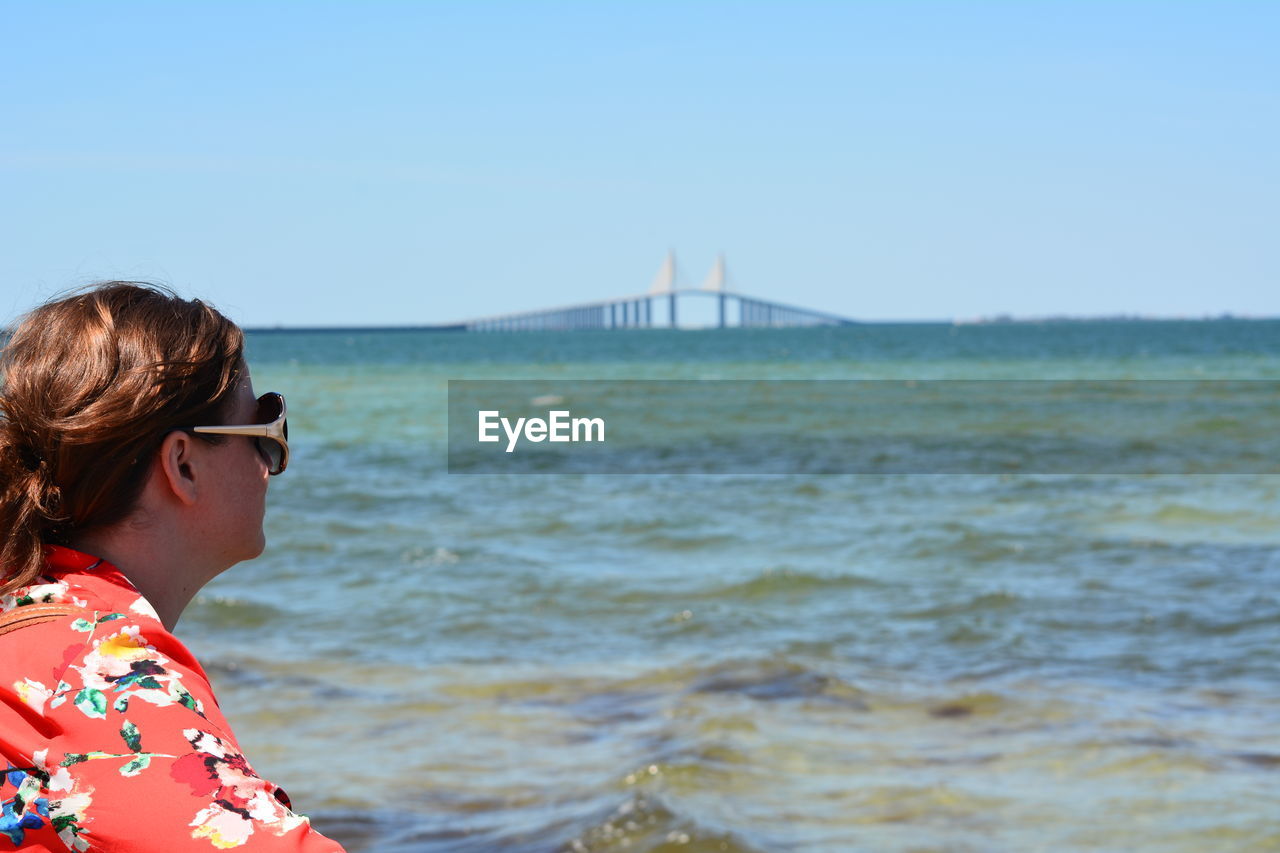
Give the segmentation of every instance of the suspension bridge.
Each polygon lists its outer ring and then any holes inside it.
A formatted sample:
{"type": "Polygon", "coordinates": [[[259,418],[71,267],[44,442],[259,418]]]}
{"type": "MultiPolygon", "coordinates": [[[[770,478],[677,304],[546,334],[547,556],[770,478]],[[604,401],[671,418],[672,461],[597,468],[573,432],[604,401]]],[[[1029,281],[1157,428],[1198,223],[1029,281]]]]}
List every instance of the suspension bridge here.
{"type": "Polygon", "coordinates": [[[717,327],[786,327],[854,324],[853,320],[829,313],[750,296],[730,290],[727,286],[727,273],[723,254],[719,255],[706,279],[697,287],[678,286],[675,252],[669,252],[647,293],[552,308],[493,315],[464,321],[454,327],[470,331],[513,331],[646,328],[678,328],[680,319],[679,302],[681,298],[716,300],[715,313],[717,327]]]}

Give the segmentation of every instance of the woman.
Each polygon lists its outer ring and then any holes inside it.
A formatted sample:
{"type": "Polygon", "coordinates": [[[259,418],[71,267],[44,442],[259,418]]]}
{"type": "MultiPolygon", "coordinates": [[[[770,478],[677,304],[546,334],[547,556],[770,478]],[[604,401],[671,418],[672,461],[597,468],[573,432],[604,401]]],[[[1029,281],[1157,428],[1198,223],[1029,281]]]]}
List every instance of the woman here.
{"type": "Polygon", "coordinates": [[[44,305],[23,319],[4,348],[0,394],[0,763],[0,849],[162,851],[209,849],[342,851],[291,810],[283,790],[256,775],[241,753],[199,663],[171,633],[183,609],[205,583],[235,563],[258,556],[264,548],[263,521],[268,475],[282,473],[288,461],[283,398],[274,393],[254,398],[239,328],[213,308],[153,286],[113,281],[44,305]]]}

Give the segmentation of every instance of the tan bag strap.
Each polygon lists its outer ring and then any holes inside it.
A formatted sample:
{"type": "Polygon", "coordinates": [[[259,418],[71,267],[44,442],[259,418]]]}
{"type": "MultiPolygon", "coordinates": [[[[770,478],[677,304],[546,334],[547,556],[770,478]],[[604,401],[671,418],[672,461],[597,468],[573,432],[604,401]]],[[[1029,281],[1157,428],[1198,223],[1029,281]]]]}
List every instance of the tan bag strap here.
{"type": "Polygon", "coordinates": [[[83,608],[70,604],[52,603],[22,606],[0,613],[0,636],[27,626],[57,619],[65,616],[82,612],[83,608]]]}

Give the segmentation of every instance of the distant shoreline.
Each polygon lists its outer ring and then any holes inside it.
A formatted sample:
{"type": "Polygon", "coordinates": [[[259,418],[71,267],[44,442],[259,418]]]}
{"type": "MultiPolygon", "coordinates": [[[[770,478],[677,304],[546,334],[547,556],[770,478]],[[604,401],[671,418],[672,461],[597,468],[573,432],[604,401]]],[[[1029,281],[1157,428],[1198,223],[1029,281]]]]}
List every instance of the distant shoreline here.
{"type": "MultiPolygon", "coordinates": [[[[1271,316],[1264,317],[1223,314],[1218,316],[1195,317],[1155,317],[1135,315],[1082,316],[1060,315],[1041,317],[1016,317],[1004,315],[966,319],[900,320],[857,320],[852,326],[930,325],[951,326],[1055,325],[1101,323],[1106,324],[1138,324],[1228,322],[1274,322],[1280,318],[1271,316]]],[[[440,333],[459,333],[467,331],[467,323],[416,325],[318,326],[245,326],[244,331],[256,334],[425,332],[440,333]]],[[[677,329],[681,331],[699,331],[718,328],[714,326],[677,329]]],[[[639,331],[671,330],[665,325],[639,331]]],[[[743,327],[734,326],[727,329],[739,329],[743,327]]]]}
{"type": "Polygon", "coordinates": [[[1267,316],[1243,316],[1225,312],[1218,315],[1194,317],[1169,317],[1125,314],[1092,316],[1060,315],[1050,315],[1038,317],[1018,317],[1003,314],[973,318],[963,318],[950,321],[955,325],[1008,325],[1090,323],[1167,323],[1190,322],[1233,322],[1272,321],[1280,318],[1267,316]]]}
{"type": "Polygon", "coordinates": [[[393,332],[466,332],[466,324],[445,324],[441,325],[380,326],[283,326],[259,327],[243,326],[243,331],[257,334],[270,333],[348,333],[393,332]]]}

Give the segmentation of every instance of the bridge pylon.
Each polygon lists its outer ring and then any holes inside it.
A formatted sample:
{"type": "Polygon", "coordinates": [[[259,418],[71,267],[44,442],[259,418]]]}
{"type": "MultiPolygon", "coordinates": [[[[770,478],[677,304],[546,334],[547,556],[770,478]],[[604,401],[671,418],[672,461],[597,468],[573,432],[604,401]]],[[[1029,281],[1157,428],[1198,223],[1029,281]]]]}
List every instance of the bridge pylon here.
{"type": "Polygon", "coordinates": [[[646,293],[554,308],[495,315],[464,321],[458,325],[468,331],[559,331],[592,329],[615,330],[654,327],[653,307],[655,301],[665,297],[667,304],[667,328],[678,328],[677,297],[704,298],[710,296],[717,300],[717,328],[791,327],[856,324],[854,320],[829,313],[752,297],[729,289],[724,253],[719,253],[707,278],[696,288],[678,286],[675,253],[670,250],[646,293]]]}

